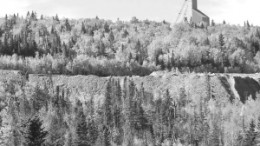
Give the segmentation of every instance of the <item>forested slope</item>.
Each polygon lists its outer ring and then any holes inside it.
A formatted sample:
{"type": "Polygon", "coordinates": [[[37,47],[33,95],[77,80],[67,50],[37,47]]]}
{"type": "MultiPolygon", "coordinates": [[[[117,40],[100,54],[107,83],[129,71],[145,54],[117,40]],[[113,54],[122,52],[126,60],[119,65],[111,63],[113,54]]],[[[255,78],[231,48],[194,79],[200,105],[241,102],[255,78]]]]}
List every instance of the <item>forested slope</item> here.
{"type": "Polygon", "coordinates": [[[139,20],[134,17],[129,22],[119,20],[115,22],[101,19],[97,17],[92,19],[61,19],[57,16],[52,17],[42,16],[37,16],[37,12],[28,12],[25,18],[21,17],[17,14],[11,15],[7,15],[2,19],[0,29],[0,69],[19,69],[25,72],[34,73],[72,74],[107,76],[114,75],[118,76],[125,75],[149,75],[151,72],[159,70],[178,70],[182,72],[188,72],[245,73],[253,73],[259,71],[259,50],[260,36],[259,27],[251,26],[248,22],[244,26],[240,26],[225,24],[213,24],[208,27],[195,27],[185,23],[177,24],[171,27],[170,23],[165,21],[161,22],[157,22],[146,20],[139,20]]]}
{"type": "Polygon", "coordinates": [[[0,136],[2,145],[15,145],[28,144],[28,135],[32,134],[37,128],[30,131],[31,123],[39,123],[47,134],[43,137],[47,140],[43,141],[46,145],[59,145],[74,146],[83,145],[98,146],[121,145],[143,146],[146,145],[162,145],[167,146],[173,143],[211,146],[214,145],[248,145],[252,146],[258,143],[259,136],[258,132],[259,128],[258,124],[259,110],[259,74],[250,75],[222,74],[184,74],[164,73],[156,72],[151,75],[143,77],[136,76],[130,77],[109,77],[87,76],[30,75],[28,80],[18,72],[14,71],[1,71],[0,81],[1,83],[1,115],[2,122],[0,130],[3,132],[0,136]],[[246,83],[249,88],[244,88],[246,83]]]}

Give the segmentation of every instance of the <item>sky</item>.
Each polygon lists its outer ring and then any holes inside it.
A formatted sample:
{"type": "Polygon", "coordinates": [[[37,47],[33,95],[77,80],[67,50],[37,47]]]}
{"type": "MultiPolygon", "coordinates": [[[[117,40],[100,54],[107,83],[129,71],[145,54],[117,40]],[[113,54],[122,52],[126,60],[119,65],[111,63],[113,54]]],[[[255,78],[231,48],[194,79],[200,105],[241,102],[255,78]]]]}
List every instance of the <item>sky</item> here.
{"type": "MultiPolygon", "coordinates": [[[[6,13],[7,14],[11,14],[18,13],[21,15],[26,15],[27,11],[36,11],[38,15],[53,16],[57,14],[61,18],[65,17],[68,18],[93,18],[97,16],[103,19],[109,19],[114,21],[118,19],[128,21],[134,16],[141,20],[149,19],[150,20],[160,21],[165,20],[169,22],[174,23],[182,6],[182,5],[185,0],[1,0],[0,11],[0,17],[4,17],[6,13]]],[[[198,8],[216,22],[221,23],[224,19],[227,23],[236,25],[238,24],[243,25],[244,21],[248,20],[251,24],[260,26],[260,10],[259,8],[260,4],[260,0],[198,0],[198,8]]]]}

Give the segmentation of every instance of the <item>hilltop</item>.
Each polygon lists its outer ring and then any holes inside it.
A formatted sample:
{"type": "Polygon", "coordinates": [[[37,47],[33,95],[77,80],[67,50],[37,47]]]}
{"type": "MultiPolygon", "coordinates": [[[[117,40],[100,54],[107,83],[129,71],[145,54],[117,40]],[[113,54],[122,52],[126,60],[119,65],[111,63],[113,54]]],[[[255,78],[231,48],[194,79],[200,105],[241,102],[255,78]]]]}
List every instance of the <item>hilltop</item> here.
{"type": "Polygon", "coordinates": [[[200,73],[204,72],[223,73],[254,73],[259,72],[259,51],[260,35],[258,26],[251,26],[249,23],[244,26],[240,26],[224,24],[213,24],[207,27],[197,27],[191,26],[187,23],[180,23],[173,26],[166,21],[160,22],[145,20],[138,20],[135,16],[128,22],[119,20],[115,22],[98,18],[88,19],[60,19],[58,15],[53,17],[37,16],[37,12],[28,12],[27,16],[23,18],[16,15],[6,15],[0,27],[0,69],[18,69],[30,73],[39,73],[43,74],[51,72],[52,74],[81,75],[113,76],[136,75],[143,76],[148,75],[155,71],[164,70],[177,70],[181,72],[193,72],[200,73]]]}

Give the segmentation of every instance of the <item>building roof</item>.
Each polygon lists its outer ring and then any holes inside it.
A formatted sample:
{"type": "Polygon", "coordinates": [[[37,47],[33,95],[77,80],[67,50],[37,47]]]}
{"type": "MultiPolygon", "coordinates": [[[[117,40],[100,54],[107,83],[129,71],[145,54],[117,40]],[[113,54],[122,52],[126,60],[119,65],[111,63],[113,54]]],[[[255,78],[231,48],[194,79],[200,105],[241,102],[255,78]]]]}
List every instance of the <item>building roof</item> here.
{"type": "Polygon", "coordinates": [[[197,9],[192,9],[195,11],[199,13],[205,17],[210,18],[208,16],[199,10],[197,9]]]}

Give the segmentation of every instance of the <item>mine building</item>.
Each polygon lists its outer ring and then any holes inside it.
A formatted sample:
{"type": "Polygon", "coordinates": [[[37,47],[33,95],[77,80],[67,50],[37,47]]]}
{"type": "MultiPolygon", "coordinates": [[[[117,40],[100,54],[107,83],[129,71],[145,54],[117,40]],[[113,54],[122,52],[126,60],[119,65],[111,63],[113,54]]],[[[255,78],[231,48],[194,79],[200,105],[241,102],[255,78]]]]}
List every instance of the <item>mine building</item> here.
{"type": "Polygon", "coordinates": [[[192,11],[191,22],[197,25],[199,25],[203,24],[205,26],[209,26],[210,22],[210,18],[208,16],[198,9],[198,4],[197,0],[192,0],[192,11]]]}

